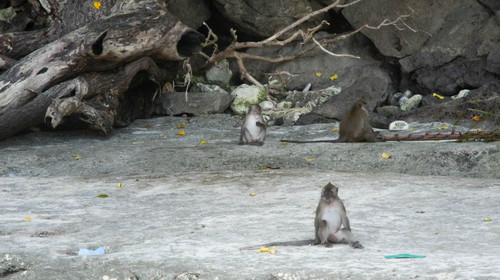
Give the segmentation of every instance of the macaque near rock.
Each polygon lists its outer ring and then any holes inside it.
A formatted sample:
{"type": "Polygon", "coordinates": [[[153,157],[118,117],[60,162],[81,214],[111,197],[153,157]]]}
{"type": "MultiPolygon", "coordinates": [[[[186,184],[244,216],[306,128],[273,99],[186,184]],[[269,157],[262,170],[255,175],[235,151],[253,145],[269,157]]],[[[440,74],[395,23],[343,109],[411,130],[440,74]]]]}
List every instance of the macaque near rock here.
{"type": "Polygon", "coordinates": [[[242,145],[263,145],[266,135],[266,123],[263,117],[262,118],[261,107],[258,105],[250,105],[248,112],[244,119],[244,122],[241,129],[239,144],[242,145]]]}

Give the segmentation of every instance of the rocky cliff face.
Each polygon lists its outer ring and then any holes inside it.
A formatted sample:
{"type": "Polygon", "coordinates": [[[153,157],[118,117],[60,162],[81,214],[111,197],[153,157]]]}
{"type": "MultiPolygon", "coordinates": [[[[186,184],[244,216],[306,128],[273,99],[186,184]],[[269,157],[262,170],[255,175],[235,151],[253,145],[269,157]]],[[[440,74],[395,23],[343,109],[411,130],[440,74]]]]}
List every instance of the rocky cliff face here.
{"type": "MultiPolygon", "coordinates": [[[[366,24],[375,27],[381,23],[401,19],[396,25],[382,27],[378,29],[364,29],[361,34],[327,45],[328,49],[336,53],[346,53],[358,55],[360,59],[331,56],[317,49],[293,61],[277,64],[253,60],[245,60],[247,68],[262,84],[267,82],[265,73],[284,71],[299,75],[290,80],[287,85],[288,89],[301,89],[310,83],[315,90],[336,86],[342,88],[343,93],[331,99],[337,99],[316,108],[314,112],[328,118],[339,118],[344,113],[346,105],[358,98],[367,99],[371,109],[385,105],[395,105],[398,101],[393,97],[395,93],[408,90],[423,97],[422,104],[437,106],[446,102],[447,114],[427,109],[431,113],[419,114],[412,111],[397,116],[402,119],[406,115],[421,115],[422,121],[431,121],[436,118],[445,118],[440,120],[453,122],[459,115],[464,103],[472,102],[472,98],[488,96],[484,106],[476,109],[487,111],[494,109],[500,102],[498,87],[500,83],[500,2],[492,0],[375,0],[361,2],[343,9],[336,9],[304,23],[301,28],[305,29],[315,26],[323,19],[331,23],[316,36],[326,38],[357,29],[366,24]],[[452,101],[449,97],[457,94],[464,89],[473,90],[481,88],[481,95],[472,95],[461,101],[452,101]],[[433,97],[434,92],[444,98],[433,97]],[[339,79],[328,79],[336,74],[339,79]]],[[[230,42],[228,28],[235,28],[241,40],[258,40],[268,37],[308,13],[330,4],[334,1],[320,0],[247,1],[241,0],[216,0],[211,2],[202,2],[206,10],[194,9],[189,11],[200,13],[186,18],[207,18],[216,33],[221,34],[220,42],[230,42]]],[[[298,41],[283,47],[249,49],[248,53],[275,58],[296,53],[307,46],[298,41]]],[[[488,119],[488,127],[500,125],[497,117],[488,119]]],[[[473,119],[466,112],[466,119],[473,119]]]]}

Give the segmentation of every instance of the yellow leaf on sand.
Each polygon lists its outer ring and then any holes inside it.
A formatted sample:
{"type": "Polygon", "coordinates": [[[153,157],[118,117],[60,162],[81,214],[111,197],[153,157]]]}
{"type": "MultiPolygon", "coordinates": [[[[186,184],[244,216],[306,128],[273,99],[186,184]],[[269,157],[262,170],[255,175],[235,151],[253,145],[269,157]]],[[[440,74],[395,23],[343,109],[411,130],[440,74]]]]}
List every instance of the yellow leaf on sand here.
{"type": "Polygon", "coordinates": [[[76,154],[72,154],[72,158],[75,160],[79,160],[83,158],[82,156],[76,154]]]}
{"type": "Polygon", "coordinates": [[[261,248],[257,253],[267,252],[271,254],[273,254],[277,252],[277,251],[276,247],[273,247],[270,249],[266,247],[261,247],[261,248]]]}
{"type": "Polygon", "coordinates": [[[135,142],[133,142],[131,143],[135,145],[139,144],[143,144],[145,142],[143,141],[139,141],[135,142]]]}
{"type": "Polygon", "coordinates": [[[199,143],[202,145],[207,144],[207,142],[203,140],[199,143]]]}
{"type": "Polygon", "coordinates": [[[438,130],[447,129],[448,129],[448,126],[441,126],[437,127],[438,130]]]}
{"type": "Polygon", "coordinates": [[[96,197],[101,198],[106,198],[109,196],[105,194],[100,194],[96,197]]]}
{"type": "Polygon", "coordinates": [[[281,145],[288,145],[288,142],[281,142],[281,145]]]}
{"type": "Polygon", "coordinates": [[[26,219],[25,220],[29,222],[31,222],[31,218],[28,216],[24,218],[26,219]]]}
{"type": "Polygon", "coordinates": [[[255,196],[257,194],[255,193],[250,193],[250,196],[255,196]]]}
{"type": "Polygon", "coordinates": [[[391,158],[391,155],[384,153],[382,153],[381,157],[385,159],[387,159],[391,158]]]}
{"type": "Polygon", "coordinates": [[[261,247],[257,253],[266,252],[270,252],[270,249],[265,247],[261,247]]]}
{"type": "Polygon", "coordinates": [[[484,221],[488,222],[492,220],[489,216],[488,218],[485,218],[484,221]]]}
{"type": "Polygon", "coordinates": [[[316,159],[314,158],[306,158],[308,159],[304,159],[309,162],[311,161],[314,161],[316,159]]]}
{"type": "Polygon", "coordinates": [[[314,74],[318,77],[321,77],[323,74],[321,72],[317,72],[314,74]]]}
{"type": "Polygon", "coordinates": [[[123,187],[123,183],[118,183],[117,182],[116,187],[120,188],[123,187]]]}
{"type": "Polygon", "coordinates": [[[177,126],[178,129],[185,128],[185,125],[187,124],[183,123],[177,126]]]}
{"type": "Polygon", "coordinates": [[[185,134],[184,130],[182,130],[178,132],[177,135],[185,135],[185,134]]]}
{"type": "Polygon", "coordinates": [[[271,170],[280,169],[280,167],[278,166],[259,166],[259,169],[262,170],[271,170]]]}
{"type": "Polygon", "coordinates": [[[336,74],[332,76],[330,76],[330,80],[334,80],[338,79],[338,75],[336,74]]]}
{"type": "Polygon", "coordinates": [[[94,1],[94,6],[96,9],[100,9],[101,5],[101,3],[96,1],[95,3],[94,1]]]}
{"type": "Polygon", "coordinates": [[[444,97],[435,93],[433,93],[433,97],[439,98],[440,99],[444,99],[444,97]]]}
{"type": "Polygon", "coordinates": [[[338,132],[338,128],[336,127],[335,127],[331,130],[334,132],[338,132]]]}
{"type": "Polygon", "coordinates": [[[479,116],[475,116],[474,115],[473,120],[477,121],[481,120],[481,117],[479,116]]]}

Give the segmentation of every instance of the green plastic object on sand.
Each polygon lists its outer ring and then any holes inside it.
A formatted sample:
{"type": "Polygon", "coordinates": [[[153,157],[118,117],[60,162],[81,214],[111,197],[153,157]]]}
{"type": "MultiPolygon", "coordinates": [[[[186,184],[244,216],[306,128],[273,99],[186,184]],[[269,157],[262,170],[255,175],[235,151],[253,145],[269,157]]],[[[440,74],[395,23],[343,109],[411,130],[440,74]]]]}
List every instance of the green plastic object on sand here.
{"type": "Polygon", "coordinates": [[[423,255],[419,255],[403,254],[400,254],[396,255],[391,255],[385,256],[386,259],[401,258],[425,258],[425,256],[423,255]]]}

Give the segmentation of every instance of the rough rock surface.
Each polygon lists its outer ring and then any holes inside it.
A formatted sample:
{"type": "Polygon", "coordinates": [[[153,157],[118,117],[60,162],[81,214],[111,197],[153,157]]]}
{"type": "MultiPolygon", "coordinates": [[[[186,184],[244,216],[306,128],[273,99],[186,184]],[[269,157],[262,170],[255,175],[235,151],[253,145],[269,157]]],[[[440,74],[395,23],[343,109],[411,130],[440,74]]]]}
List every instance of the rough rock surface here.
{"type": "Polygon", "coordinates": [[[106,138],[80,132],[29,133],[0,142],[0,274],[5,279],[173,279],[177,277],[198,277],[202,279],[372,279],[499,278],[500,229],[496,213],[500,212],[497,194],[500,190],[500,143],[401,142],[344,144],[280,144],[278,139],[292,136],[301,139],[335,138],[330,124],[295,127],[270,127],[264,147],[237,146],[241,118],[224,115],[214,115],[187,119],[170,117],[135,121],[130,127],[116,130],[106,138]],[[354,233],[365,249],[355,250],[346,245],[337,245],[330,249],[314,246],[294,247],[278,246],[276,255],[239,248],[271,242],[313,239],[313,219],[320,188],[330,181],[340,186],[339,195],[344,200],[354,233]],[[106,246],[105,255],[77,256],[80,248],[93,249],[106,246]],[[401,253],[425,255],[422,259],[385,259],[384,256],[401,253]],[[176,136],[179,123],[186,123],[184,136],[176,136]],[[382,151],[392,155],[392,159],[381,159],[382,151]],[[98,194],[107,194],[108,198],[98,198],[98,194]],[[259,169],[263,166],[281,169],[259,169]],[[200,140],[206,140],[208,144],[200,145],[200,140]]]}
{"type": "Polygon", "coordinates": [[[159,115],[173,115],[188,114],[197,116],[209,113],[223,113],[230,105],[233,99],[231,94],[214,91],[212,92],[187,92],[187,102],[186,99],[186,93],[182,92],[168,93],[161,95],[155,99],[153,107],[153,113],[159,115]]]}
{"type": "Polygon", "coordinates": [[[393,119],[398,119],[410,122],[429,122],[437,120],[443,122],[454,123],[458,120],[458,124],[462,126],[478,128],[489,130],[500,129],[500,85],[495,83],[488,83],[483,86],[470,92],[466,97],[458,99],[453,99],[447,98],[434,104],[429,104],[423,107],[398,114],[393,119]],[[485,116],[469,109],[479,110],[483,112],[490,112],[494,114],[487,117],[482,117],[480,122],[474,120],[474,116],[485,116]]]}
{"type": "Polygon", "coordinates": [[[455,95],[460,89],[469,87],[477,88],[489,81],[498,81],[500,54],[500,14],[494,12],[475,0],[449,0],[441,1],[423,0],[413,0],[404,2],[396,0],[375,0],[346,8],[341,12],[353,26],[358,27],[367,23],[373,26],[377,25],[385,19],[393,20],[402,15],[411,15],[404,21],[407,25],[399,24],[399,30],[395,27],[389,27],[378,30],[366,30],[362,32],[368,36],[383,55],[398,58],[404,72],[410,75],[413,83],[416,87],[417,93],[430,94],[435,91],[445,95],[455,95]]]}
{"type": "MultiPolygon", "coordinates": [[[[310,1],[302,0],[269,1],[263,0],[243,1],[239,0],[215,0],[214,5],[222,15],[236,25],[244,32],[250,35],[260,37],[266,37],[270,36],[309,13],[313,11],[310,1]]],[[[311,21],[314,23],[307,23],[305,27],[312,27],[321,21],[321,18],[311,21]]]]}
{"type": "Polygon", "coordinates": [[[209,5],[205,1],[195,0],[167,0],[169,11],[173,14],[182,22],[191,28],[196,29],[200,27],[204,21],[206,21],[211,17],[210,9],[209,5]]]}
{"type": "MultiPolygon", "coordinates": [[[[267,77],[263,73],[274,73],[285,71],[298,76],[290,79],[286,84],[287,88],[302,90],[308,83],[312,84],[311,90],[318,90],[333,86],[340,87],[343,91],[351,87],[352,91],[371,90],[376,90],[381,94],[393,93],[397,85],[393,79],[391,67],[373,57],[370,48],[366,46],[368,42],[362,34],[337,43],[326,45],[327,49],[337,54],[347,54],[359,56],[359,59],[350,57],[338,57],[330,55],[318,49],[312,51],[294,60],[277,64],[254,60],[246,60],[245,64],[248,71],[263,83],[267,83],[267,77]]],[[[250,54],[273,58],[291,56],[305,49],[309,48],[310,44],[302,44],[298,42],[282,48],[273,47],[248,50],[250,54]]],[[[332,39],[333,36],[324,33],[317,35],[318,39],[332,39]]]]}

